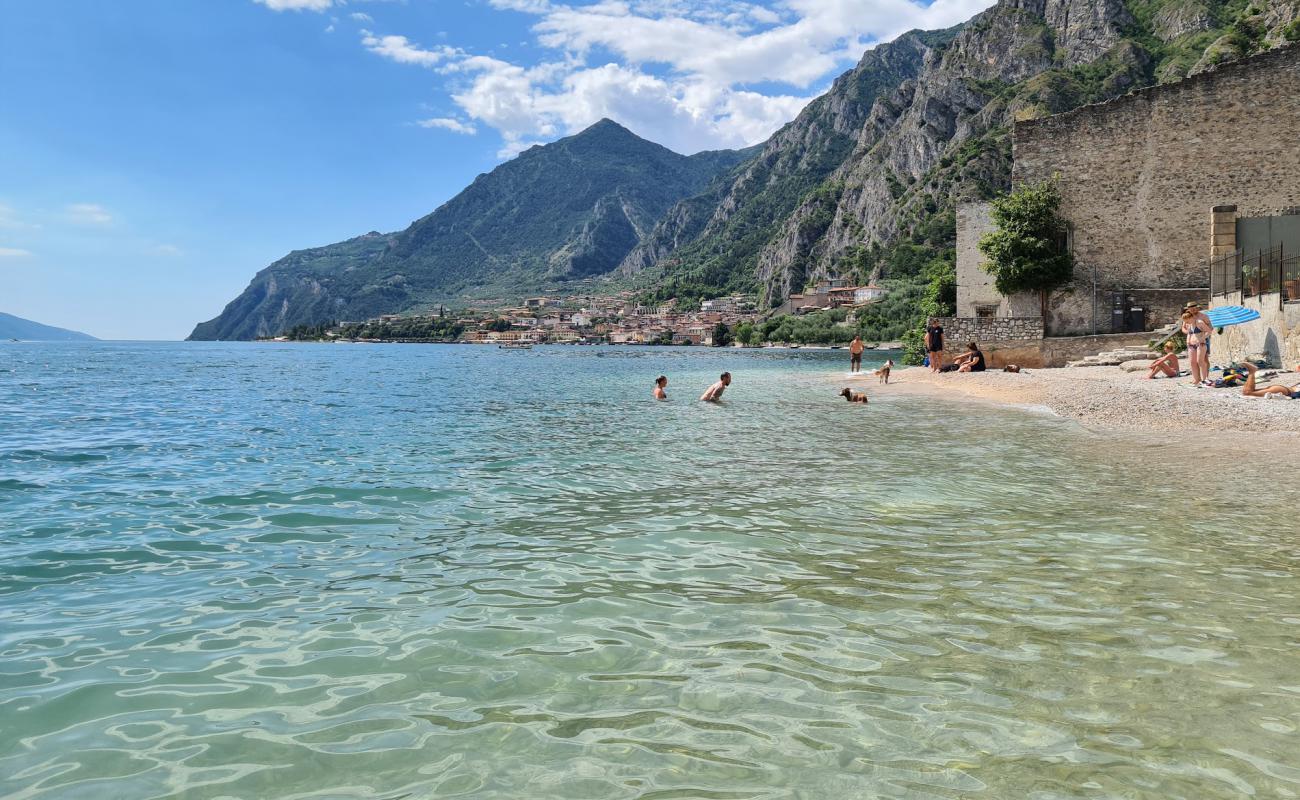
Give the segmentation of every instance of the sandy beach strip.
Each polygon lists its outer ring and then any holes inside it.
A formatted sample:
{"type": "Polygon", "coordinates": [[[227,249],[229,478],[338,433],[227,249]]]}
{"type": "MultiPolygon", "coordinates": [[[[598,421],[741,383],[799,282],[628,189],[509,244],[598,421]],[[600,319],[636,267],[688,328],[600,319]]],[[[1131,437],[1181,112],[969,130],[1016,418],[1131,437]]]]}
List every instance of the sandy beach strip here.
{"type": "MultiPolygon", "coordinates": [[[[1300,433],[1300,400],[1270,399],[1243,396],[1238,388],[1199,388],[1189,385],[1189,377],[1146,379],[1146,372],[1125,372],[1116,366],[1033,369],[1017,374],[1000,372],[935,374],[921,367],[894,368],[889,385],[880,385],[869,371],[847,383],[857,389],[866,389],[872,398],[898,394],[914,394],[1048,409],[1062,417],[1072,419],[1090,428],[1152,432],[1167,430],[1287,434],[1288,439],[1300,433]]],[[[1272,384],[1293,385],[1300,382],[1300,374],[1287,371],[1260,382],[1260,386],[1272,384]]]]}

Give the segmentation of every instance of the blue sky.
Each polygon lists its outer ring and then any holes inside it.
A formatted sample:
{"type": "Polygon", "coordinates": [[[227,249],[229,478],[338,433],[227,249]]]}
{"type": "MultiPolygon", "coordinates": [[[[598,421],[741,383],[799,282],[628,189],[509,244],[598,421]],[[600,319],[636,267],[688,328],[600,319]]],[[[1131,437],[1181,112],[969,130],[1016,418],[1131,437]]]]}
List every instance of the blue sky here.
{"type": "Polygon", "coordinates": [[[372,230],[400,230],[521,149],[575,132],[606,115],[679,152],[757,144],[793,115],[874,42],[913,27],[942,28],[975,14],[987,0],[793,0],[764,4],[728,0],[566,3],[549,0],[28,0],[8,0],[0,33],[0,311],[109,338],[177,339],[237,295],[256,271],[293,249],[324,244],[372,230]]]}

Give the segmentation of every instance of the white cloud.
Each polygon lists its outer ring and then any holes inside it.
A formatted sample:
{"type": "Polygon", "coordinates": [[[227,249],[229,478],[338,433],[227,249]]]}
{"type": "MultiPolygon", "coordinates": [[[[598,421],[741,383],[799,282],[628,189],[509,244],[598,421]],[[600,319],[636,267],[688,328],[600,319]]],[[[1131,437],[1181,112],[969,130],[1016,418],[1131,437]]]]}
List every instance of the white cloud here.
{"type": "Polygon", "coordinates": [[[477,132],[477,128],[472,124],[468,123],[452,118],[431,118],[416,122],[420,127],[444,129],[450,131],[461,134],[472,135],[477,132]]]}
{"type": "Polygon", "coordinates": [[[367,30],[362,30],[362,44],[372,52],[395,62],[430,67],[435,66],[456,52],[453,48],[441,47],[434,50],[424,49],[408,40],[405,36],[395,35],[378,36],[367,30]]]}
{"type": "Polygon", "coordinates": [[[426,49],[402,36],[361,32],[364,47],[392,61],[435,69],[447,77],[450,95],[468,121],[446,118],[417,124],[468,133],[476,122],[499,131],[505,142],[499,154],[505,158],[533,144],[576,132],[605,116],[614,119],[642,135],[680,152],[751,145],[762,141],[796,114],[839,71],[856,62],[871,43],[887,40],[911,28],[941,29],[966,19],[991,4],[991,0],[856,0],[785,0],[774,8],[736,0],[599,0],[589,5],[570,5],[548,0],[488,0],[494,8],[534,15],[536,44],[555,52],[553,60],[528,66],[445,46],[426,49]],[[773,84],[789,87],[785,90],[758,89],[773,84]]]}
{"type": "Polygon", "coordinates": [[[354,12],[348,15],[352,20],[360,22],[372,23],[373,19],[370,15],[363,12],[354,12]]]}
{"type": "Polygon", "coordinates": [[[322,12],[332,7],[334,0],[254,0],[254,2],[261,4],[274,11],[301,11],[306,10],[322,12]]]}
{"type": "Polygon", "coordinates": [[[113,221],[113,217],[103,206],[92,203],[77,203],[66,206],[65,210],[69,221],[81,225],[108,225],[113,221]]]}
{"type": "Polygon", "coordinates": [[[4,204],[0,204],[0,228],[7,229],[37,229],[41,227],[39,224],[26,222],[18,217],[17,212],[11,207],[4,204]]]}
{"type": "Polygon", "coordinates": [[[156,245],[152,248],[152,252],[157,255],[172,257],[178,257],[184,254],[180,247],[170,244],[162,243],[156,245]]]}
{"type": "Polygon", "coordinates": [[[31,252],[23,249],[16,248],[0,247],[0,258],[19,258],[31,256],[31,252]]]}

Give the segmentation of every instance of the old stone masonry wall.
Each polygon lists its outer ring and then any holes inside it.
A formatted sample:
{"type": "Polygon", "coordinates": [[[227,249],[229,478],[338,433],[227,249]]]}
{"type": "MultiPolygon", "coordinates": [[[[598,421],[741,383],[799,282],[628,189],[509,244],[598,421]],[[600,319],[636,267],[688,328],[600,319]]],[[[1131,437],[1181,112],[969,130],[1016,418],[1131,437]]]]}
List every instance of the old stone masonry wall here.
{"type": "Polygon", "coordinates": [[[994,317],[980,318],[960,317],[932,318],[931,324],[936,322],[944,327],[945,350],[963,351],[971,340],[979,343],[991,341],[1040,341],[1044,335],[1043,322],[1041,317],[994,317]]]}
{"type": "Polygon", "coordinates": [[[1048,118],[1015,124],[1013,182],[1017,184],[1057,176],[1062,194],[1062,214],[1070,223],[1076,264],[1073,285],[1052,297],[1048,330],[1051,335],[1090,332],[1106,292],[1119,289],[1182,289],[1207,286],[1212,207],[1234,203],[1243,217],[1277,214],[1300,203],[1300,46],[1289,46],[1223,65],[1179,82],[1139,91],[1116,100],[1048,118]]]}
{"type": "Polygon", "coordinates": [[[1007,361],[1011,363],[1027,363],[1037,366],[1042,365],[1039,354],[1044,334],[1042,317],[947,317],[930,319],[928,325],[939,324],[944,328],[944,359],[947,364],[956,356],[967,351],[967,345],[974,340],[985,353],[989,367],[1003,366],[1002,360],[994,357],[994,353],[1003,353],[1010,356],[1007,361]]]}

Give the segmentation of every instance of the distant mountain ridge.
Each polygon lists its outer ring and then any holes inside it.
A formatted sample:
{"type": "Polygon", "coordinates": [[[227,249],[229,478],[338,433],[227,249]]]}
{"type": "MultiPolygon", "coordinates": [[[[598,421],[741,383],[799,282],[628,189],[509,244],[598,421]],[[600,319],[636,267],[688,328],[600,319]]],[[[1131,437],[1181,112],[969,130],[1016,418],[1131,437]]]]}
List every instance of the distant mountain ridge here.
{"type": "Polygon", "coordinates": [[[510,299],[584,284],[590,290],[639,289],[644,299],[692,304],[700,298],[735,292],[755,292],[769,308],[821,278],[848,275],[865,282],[893,280],[890,303],[879,307],[895,323],[918,318],[922,293],[945,263],[951,278],[957,200],[990,198],[1010,185],[1011,133],[1015,120],[1055,114],[1211,68],[1216,64],[1300,38],[1300,0],[1002,0],[961,25],[941,31],[912,31],[875,47],[761,146],[682,157],[605,120],[574,136],[531,149],[477,179],[463,192],[401,233],[370,234],[326,247],[294,252],[263,270],[220,317],[196,327],[191,339],[247,338],[279,332],[295,324],[370,317],[486,298],[510,299]]]}
{"type": "Polygon", "coordinates": [[[28,341],[97,341],[96,337],[77,331],[46,325],[5,313],[0,312],[0,340],[16,339],[28,341]]]}
{"type": "Polygon", "coordinates": [[[711,151],[685,157],[641,138],[611,120],[602,120],[576,135],[531,148],[476,179],[462,192],[400,233],[381,234],[374,232],[332,245],[293,252],[256,274],[249,287],[216,318],[195,327],[190,340],[247,339],[274,334],[298,324],[360,319],[488,297],[517,299],[528,293],[545,291],[612,272],[675,202],[702,191],[717,176],[752,156],[752,151],[711,151]]]}

